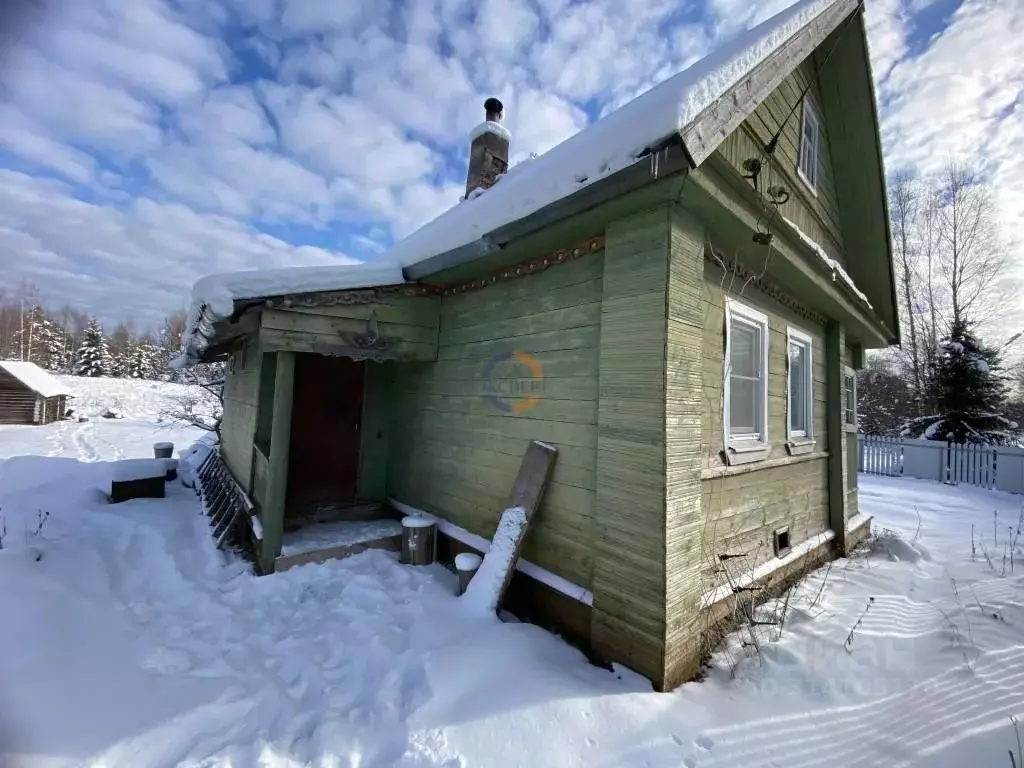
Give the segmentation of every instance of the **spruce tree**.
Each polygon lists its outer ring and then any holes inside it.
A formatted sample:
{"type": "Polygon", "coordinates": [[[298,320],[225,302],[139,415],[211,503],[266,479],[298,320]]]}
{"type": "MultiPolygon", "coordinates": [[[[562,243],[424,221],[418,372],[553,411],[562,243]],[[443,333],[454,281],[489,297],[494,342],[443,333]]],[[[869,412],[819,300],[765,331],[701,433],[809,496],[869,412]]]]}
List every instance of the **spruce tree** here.
{"type": "Polygon", "coordinates": [[[84,330],[81,343],[78,352],[74,374],[80,376],[95,377],[106,376],[110,374],[110,357],[106,341],[104,337],[102,327],[97,319],[92,318],[84,330]]]}
{"type": "Polygon", "coordinates": [[[1000,445],[1016,442],[1019,438],[1018,425],[1006,417],[1002,412],[1006,397],[1006,387],[1000,373],[1000,354],[997,349],[983,344],[973,333],[968,323],[959,321],[953,324],[949,336],[940,343],[936,361],[932,396],[936,406],[936,413],[915,419],[907,424],[903,431],[903,435],[959,443],[976,443],[1000,445]]]}
{"type": "Polygon", "coordinates": [[[123,370],[121,375],[129,378],[142,379],[151,379],[155,377],[155,365],[156,350],[145,338],[133,344],[127,354],[123,370]]]}

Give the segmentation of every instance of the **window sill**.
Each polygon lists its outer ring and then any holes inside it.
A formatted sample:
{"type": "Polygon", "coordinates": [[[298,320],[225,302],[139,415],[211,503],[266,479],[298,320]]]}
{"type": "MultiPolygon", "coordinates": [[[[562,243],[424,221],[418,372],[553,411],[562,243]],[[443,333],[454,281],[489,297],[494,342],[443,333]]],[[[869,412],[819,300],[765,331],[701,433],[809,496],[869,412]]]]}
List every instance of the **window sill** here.
{"type": "Polygon", "coordinates": [[[767,443],[751,441],[745,444],[741,442],[735,442],[729,445],[724,452],[726,463],[730,466],[745,464],[766,460],[770,456],[772,445],[767,443]]]}
{"type": "Polygon", "coordinates": [[[844,424],[844,431],[848,434],[858,434],[858,425],[844,424]]]}
{"type": "Polygon", "coordinates": [[[816,441],[812,439],[800,438],[795,438],[786,443],[785,446],[788,454],[791,456],[803,455],[815,452],[816,441]]]}
{"type": "Polygon", "coordinates": [[[770,459],[761,462],[738,466],[720,466],[701,470],[701,481],[707,481],[752,472],[788,466],[808,461],[827,459],[830,454],[825,450],[794,457],[787,456],[770,459]]]}

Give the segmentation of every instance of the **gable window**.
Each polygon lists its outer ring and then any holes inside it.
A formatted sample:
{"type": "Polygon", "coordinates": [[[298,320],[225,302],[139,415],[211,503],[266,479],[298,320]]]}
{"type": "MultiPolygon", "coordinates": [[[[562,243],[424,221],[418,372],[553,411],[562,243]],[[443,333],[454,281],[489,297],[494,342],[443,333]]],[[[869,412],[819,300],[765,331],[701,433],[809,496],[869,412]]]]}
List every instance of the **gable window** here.
{"type": "Polygon", "coordinates": [[[817,189],[818,164],[820,151],[821,117],[810,98],[805,96],[803,100],[803,112],[798,174],[811,190],[816,193],[817,189]]]}
{"type": "Polygon", "coordinates": [[[813,345],[811,337],[806,333],[794,328],[787,328],[788,357],[787,374],[787,432],[789,453],[808,452],[813,449],[813,345]]]}
{"type": "Polygon", "coordinates": [[[857,397],[856,376],[853,368],[845,367],[844,386],[845,404],[844,421],[847,426],[857,427],[857,397]]]}
{"type": "Polygon", "coordinates": [[[770,447],[767,440],[768,324],[766,315],[746,305],[727,298],[726,303],[726,341],[724,375],[724,424],[725,454],[728,463],[735,464],[767,458],[770,447]]]}

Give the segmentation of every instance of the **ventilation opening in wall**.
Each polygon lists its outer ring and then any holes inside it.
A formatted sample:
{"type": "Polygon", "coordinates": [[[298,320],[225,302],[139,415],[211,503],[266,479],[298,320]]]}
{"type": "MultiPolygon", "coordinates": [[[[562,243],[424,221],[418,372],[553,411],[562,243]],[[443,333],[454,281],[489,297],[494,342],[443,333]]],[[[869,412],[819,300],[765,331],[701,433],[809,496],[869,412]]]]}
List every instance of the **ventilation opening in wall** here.
{"type": "Polygon", "coordinates": [[[789,553],[791,547],[790,542],[790,535],[788,527],[784,527],[774,531],[774,549],[776,557],[782,557],[789,553]]]}

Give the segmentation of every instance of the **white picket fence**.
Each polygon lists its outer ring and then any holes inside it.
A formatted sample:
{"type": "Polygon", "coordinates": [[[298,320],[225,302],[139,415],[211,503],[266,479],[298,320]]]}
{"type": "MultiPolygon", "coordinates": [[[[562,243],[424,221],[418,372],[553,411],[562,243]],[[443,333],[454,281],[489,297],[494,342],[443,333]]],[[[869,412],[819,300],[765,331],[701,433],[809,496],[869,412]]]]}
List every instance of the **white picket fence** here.
{"type": "Polygon", "coordinates": [[[1024,494],[1024,448],[983,446],[975,444],[957,444],[919,439],[901,439],[859,435],[859,471],[869,474],[926,479],[953,484],[967,484],[985,488],[1024,494]]]}

